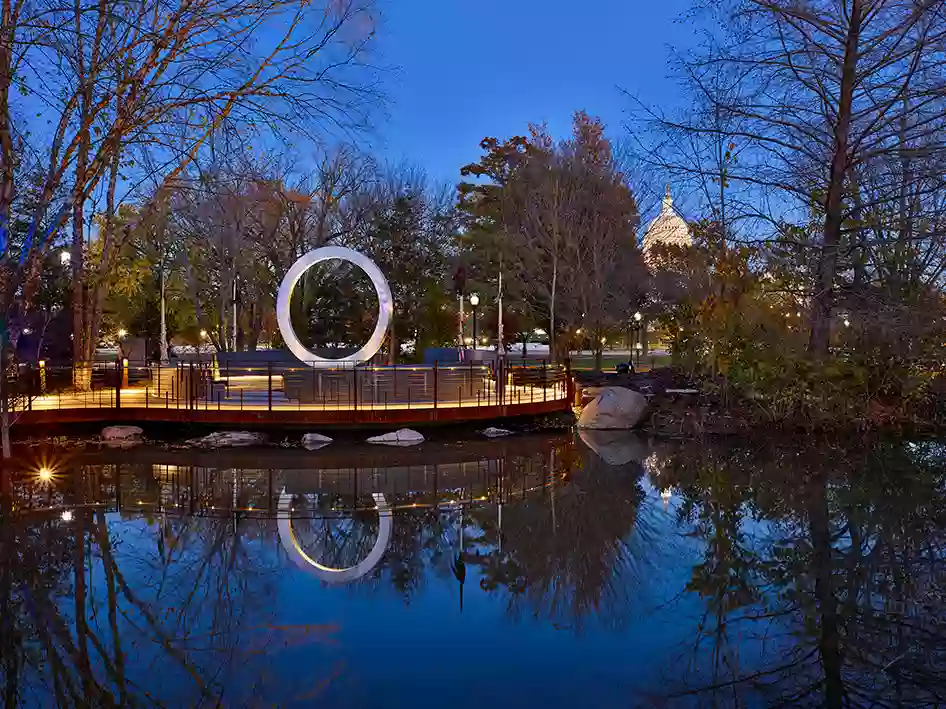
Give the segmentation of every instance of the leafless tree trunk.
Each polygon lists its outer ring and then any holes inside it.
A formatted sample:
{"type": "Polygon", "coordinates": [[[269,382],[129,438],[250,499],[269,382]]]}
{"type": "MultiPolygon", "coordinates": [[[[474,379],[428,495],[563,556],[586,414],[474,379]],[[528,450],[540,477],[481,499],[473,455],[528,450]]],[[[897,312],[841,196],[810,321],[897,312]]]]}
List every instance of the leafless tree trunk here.
{"type": "MultiPolygon", "coordinates": [[[[664,169],[679,179],[716,185],[716,197],[704,189],[691,192],[731,238],[737,218],[745,240],[791,249],[797,284],[792,295],[809,310],[808,356],[823,359],[832,343],[832,322],[841,301],[849,305],[851,288],[861,292],[886,278],[883,255],[893,233],[900,233],[893,241],[916,241],[908,223],[911,201],[932,223],[940,223],[939,211],[932,203],[933,184],[941,174],[946,145],[932,137],[946,129],[946,79],[940,70],[946,58],[946,21],[939,0],[806,0],[722,0],[697,3],[710,29],[704,48],[678,58],[696,106],[675,118],[644,110],[652,125],[656,121],[667,140],[646,147],[653,162],[656,148],[667,147],[664,169]],[[740,197],[735,210],[732,191],[740,197]]],[[[933,274],[936,266],[927,260],[923,265],[933,274]]]]}
{"type": "Polygon", "coordinates": [[[812,296],[809,353],[817,357],[827,356],[830,343],[834,284],[837,273],[838,253],[844,216],[842,200],[849,171],[849,144],[860,42],[860,33],[864,10],[862,0],[851,0],[846,40],[844,46],[837,112],[834,122],[834,142],[825,201],[824,230],[814,292],[812,296]]]}

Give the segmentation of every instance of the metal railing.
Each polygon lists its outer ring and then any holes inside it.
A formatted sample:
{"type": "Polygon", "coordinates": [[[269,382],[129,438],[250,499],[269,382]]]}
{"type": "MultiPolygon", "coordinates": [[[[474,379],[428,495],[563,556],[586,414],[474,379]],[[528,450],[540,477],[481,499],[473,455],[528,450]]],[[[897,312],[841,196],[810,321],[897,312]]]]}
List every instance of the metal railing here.
{"type": "Polygon", "coordinates": [[[277,362],[256,363],[248,366],[218,365],[215,361],[140,364],[119,360],[107,363],[58,365],[42,362],[37,366],[20,368],[12,385],[18,393],[12,405],[22,411],[81,409],[151,409],[243,411],[342,411],[497,406],[566,401],[569,397],[570,369],[543,361],[529,364],[477,363],[437,365],[344,366],[321,368],[277,362]]]}

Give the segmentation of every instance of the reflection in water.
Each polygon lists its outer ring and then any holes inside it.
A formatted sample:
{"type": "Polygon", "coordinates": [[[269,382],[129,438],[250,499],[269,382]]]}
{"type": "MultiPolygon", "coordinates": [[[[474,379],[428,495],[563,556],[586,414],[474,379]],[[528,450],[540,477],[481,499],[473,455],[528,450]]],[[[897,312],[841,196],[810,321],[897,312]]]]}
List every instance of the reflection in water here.
{"type": "Polygon", "coordinates": [[[235,453],[138,450],[34,461],[4,479],[0,526],[0,686],[5,706],[400,706],[480,706],[487,703],[556,706],[935,706],[946,701],[946,631],[944,627],[946,484],[942,445],[883,443],[853,451],[835,448],[651,443],[624,433],[583,435],[432,446],[420,450],[235,453]]]}
{"type": "MultiPolygon", "coordinates": [[[[305,552],[293,528],[293,514],[296,510],[293,496],[284,489],[279,498],[278,507],[278,529],[280,542],[290,558],[301,568],[328,583],[346,583],[359,579],[376,567],[381,560],[390,542],[393,520],[391,508],[382,493],[372,493],[377,510],[379,521],[379,527],[374,544],[367,556],[356,563],[340,568],[325,565],[305,552]]],[[[318,525],[324,534],[329,533],[328,517],[323,517],[318,525]]]]}

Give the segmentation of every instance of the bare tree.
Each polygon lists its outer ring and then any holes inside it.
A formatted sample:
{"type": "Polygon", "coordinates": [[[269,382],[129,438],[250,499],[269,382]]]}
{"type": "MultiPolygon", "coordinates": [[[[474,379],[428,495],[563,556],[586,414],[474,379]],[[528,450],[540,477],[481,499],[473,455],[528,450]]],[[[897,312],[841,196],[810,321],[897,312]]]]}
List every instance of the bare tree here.
{"type": "MultiPolygon", "coordinates": [[[[297,0],[199,0],[182,3],[157,1],[118,4],[92,0],[71,5],[40,4],[39,32],[12,48],[23,55],[22,88],[52,128],[36,137],[31,149],[47,166],[30,236],[16,254],[4,254],[4,270],[9,273],[5,304],[28,283],[39,257],[71,218],[72,237],[74,360],[89,362],[98,339],[99,308],[109,262],[128,230],[118,228],[109,207],[123,200],[119,185],[125,172],[140,173],[142,164],[153,168],[152,183],[171,185],[208,147],[208,140],[225,129],[245,139],[260,140],[290,124],[289,132],[312,140],[329,128],[359,124],[375,95],[371,70],[362,60],[375,32],[370,1],[344,0],[315,5],[297,0]],[[106,211],[99,263],[86,262],[89,208],[106,211]],[[54,216],[46,233],[37,234],[35,226],[43,221],[52,195],[63,183],[71,183],[68,209],[54,216]],[[134,161],[145,153],[151,160],[134,161]]],[[[0,105],[0,124],[10,126],[16,113],[8,104],[13,93],[9,80],[0,105]]],[[[12,25],[0,27],[0,34],[18,41],[12,25]]],[[[89,385],[83,368],[77,387],[89,385]]]]}
{"type": "MultiPolygon", "coordinates": [[[[703,110],[672,122],[679,135],[691,134],[710,144],[731,144],[739,153],[739,162],[726,165],[725,182],[751,186],[766,206],[758,209],[773,223],[817,221],[819,226],[803,249],[812,273],[808,296],[810,315],[809,353],[817,358],[827,355],[840,281],[850,264],[852,252],[865,254],[865,245],[851,246],[866,237],[862,224],[870,215],[890,209],[901,212],[907,195],[924,190],[939,160],[929,159],[943,153],[942,136],[946,82],[940,70],[946,53],[946,19],[941,2],[934,0],[814,0],[802,4],[793,0],[730,0],[720,3],[697,2],[697,6],[712,23],[705,49],[684,62],[686,75],[703,110]],[[874,194],[870,201],[858,198],[864,170],[892,175],[895,167],[899,183],[874,194]]],[[[700,169],[715,178],[720,162],[711,154],[700,169]]]]}

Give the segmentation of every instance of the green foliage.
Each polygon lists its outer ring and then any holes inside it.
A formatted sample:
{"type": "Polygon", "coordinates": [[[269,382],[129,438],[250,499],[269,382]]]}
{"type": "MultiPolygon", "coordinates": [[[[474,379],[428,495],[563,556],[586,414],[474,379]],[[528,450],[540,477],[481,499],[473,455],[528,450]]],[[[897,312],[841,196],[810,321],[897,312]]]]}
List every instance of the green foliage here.
{"type": "Polygon", "coordinates": [[[459,206],[465,227],[462,252],[480,292],[497,293],[499,271],[506,273],[503,289],[504,302],[520,311],[529,321],[528,331],[540,327],[548,332],[554,356],[562,356],[573,332],[580,328],[592,334],[592,342],[599,343],[602,336],[626,322],[631,302],[637,301],[640,276],[635,234],[640,219],[634,195],[616,160],[602,121],[580,110],[573,115],[571,136],[557,142],[543,125],[531,125],[528,137],[518,136],[502,141],[490,137],[480,143],[484,153],[479,162],[463,167],[461,175],[479,180],[459,184],[459,206]]]}
{"type": "Polygon", "coordinates": [[[808,334],[805,303],[791,296],[792,291],[754,247],[731,247],[714,237],[713,225],[704,223],[696,226],[696,243],[691,249],[665,249],[659,256],[664,264],[663,279],[657,281],[663,314],[659,321],[670,339],[675,365],[700,380],[727,405],[742,405],[762,421],[814,428],[849,426],[863,428],[946,421],[936,403],[945,381],[942,363],[943,331],[935,301],[926,303],[926,317],[933,326],[908,342],[885,334],[883,322],[870,323],[862,313],[855,328],[838,321],[829,358],[816,359],[807,354],[808,334]]]}

